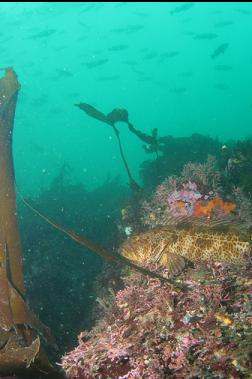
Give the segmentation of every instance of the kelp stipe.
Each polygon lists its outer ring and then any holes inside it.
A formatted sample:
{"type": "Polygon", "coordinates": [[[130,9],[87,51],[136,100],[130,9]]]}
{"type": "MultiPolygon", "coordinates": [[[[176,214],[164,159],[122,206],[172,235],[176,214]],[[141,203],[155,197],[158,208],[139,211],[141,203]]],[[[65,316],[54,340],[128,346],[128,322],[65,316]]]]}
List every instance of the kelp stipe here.
{"type": "Polygon", "coordinates": [[[163,277],[163,276],[135,264],[125,257],[118,254],[112,254],[99,245],[87,238],[79,235],[72,230],[58,224],[46,216],[44,215],[28,202],[18,190],[17,192],[23,203],[41,218],[49,224],[56,229],[61,231],[79,244],[87,248],[91,251],[100,256],[111,262],[114,262],[123,265],[125,265],[137,271],[146,276],[149,276],[153,278],[159,279],[160,281],[168,283],[175,287],[183,289],[187,289],[186,286],[169,278],[163,277]]]}
{"type": "Polygon", "coordinates": [[[129,125],[128,120],[128,113],[126,110],[116,109],[111,112],[107,115],[104,114],[92,106],[88,104],[84,103],[74,104],[82,110],[89,116],[107,124],[111,126],[113,129],[117,139],[119,147],[121,157],[127,173],[129,180],[129,185],[132,191],[136,193],[140,192],[142,189],[134,179],[132,175],[127,161],[123,150],[120,135],[118,128],[116,128],[115,123],[120,121],[125,122],[129,125]]]}

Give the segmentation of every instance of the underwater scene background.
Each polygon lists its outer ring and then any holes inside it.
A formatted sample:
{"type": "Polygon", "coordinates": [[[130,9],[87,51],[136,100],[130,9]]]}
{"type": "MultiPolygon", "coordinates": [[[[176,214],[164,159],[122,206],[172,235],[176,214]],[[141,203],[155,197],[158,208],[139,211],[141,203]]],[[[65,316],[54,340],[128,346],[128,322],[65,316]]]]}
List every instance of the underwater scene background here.
{"type": "MultiPolygon", "coordinates": [[[[252,378],[251,296],[252,292],[251,259],[252,201],[252,75],[251,70],[252,4],[244,2],[186,2],[134,2],[38,2],[0,3],[0,80],[5,74],[5,68],[13,67],[21,85],[18,97],[13,138],[13,152],[17,193],[18,219],[22,242],[25,283],[29,305],[54,334],[56,349],[47,341],[44,349],[61,376],[71,379],[114,378],[128,379],[141,378],[252,378]],[[106,250],[99,253],[99,247],[88,244],[88,238],[106,250]],[[81,236],[76,244],[75,232],[81,236]],[[50,219],[47,224],[43,215],[50,219]]],[[[6,374],[27,378],[22,373],[11,371],[6,374]]],[[[1,371],[1,348],[0,343],[0,379],[7,371],[1,371]]],[[[41,369],[34,378],[47,376],[41,369]]]]}
{"type": "MultiPolygon", "coordinates": [[[[17,113],[14,146],[18,177],[27,190],[37,191],[42,186],[47,186],[65,161],[72,166],[74,178],[84,180],[89,187],[95,187],[106,179],[107,174],[124,176],[120,158],[112,131],[85,117],[72,105],[81,101],[89,103],[106,112],[115,107],[125,107],[129,112],[133,123],[146,133],[157,126],[160,135],[187,136],[193,133],[203,133],[223,139],[244,138],[250,134],[251,114],[251,77],[250,73],[251,53],[250,43],[251,29],[251,3],[191,3],[190,8],[179,11],[177,3],[124,3],[120,2],[80,3],[3,3],[1,7],[1,63],[2,67],[14,65],[22,83],[17,113]],[[225,43],[230,44],[225,52],[214,59],[210,58],[216,48],[225,43]],[[33,176],[33,184],[24,184],[27,172],[33,176]]],[[[122,127],[120,132],[127,141],[127,154],[131,167],[137,172],[139,165],[146,157],[140,143],[122,127]]]]}

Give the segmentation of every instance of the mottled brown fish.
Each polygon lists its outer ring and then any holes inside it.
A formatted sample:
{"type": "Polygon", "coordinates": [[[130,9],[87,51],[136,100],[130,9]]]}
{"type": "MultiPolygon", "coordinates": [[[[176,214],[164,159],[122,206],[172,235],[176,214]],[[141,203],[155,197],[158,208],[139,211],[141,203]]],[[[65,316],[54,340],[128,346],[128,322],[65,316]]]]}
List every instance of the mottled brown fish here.
{"type": "Polygon", "coordinates": [[[187,261],[195,262],[204,261],[209,261],[224,262],[236,264],[244,264],[246,255],[251,252],[250,243],[243,238],[237,233],[230,232],[225,234],[211,231],[200,231],[184,230],[167,227],[159,227],[135,236],[131,237],[122,244],[120,252],[123,256],[128,258],[134,262],[142,265],[144,262],[157,263],[168,268],[171,274],[176,274],[182,271],[185,266],[187,261]]]}

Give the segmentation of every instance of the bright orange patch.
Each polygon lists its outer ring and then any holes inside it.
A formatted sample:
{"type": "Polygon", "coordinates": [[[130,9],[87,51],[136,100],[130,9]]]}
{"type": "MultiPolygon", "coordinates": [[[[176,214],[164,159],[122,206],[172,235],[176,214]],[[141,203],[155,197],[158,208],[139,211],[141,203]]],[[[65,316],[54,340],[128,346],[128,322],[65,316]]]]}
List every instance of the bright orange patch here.
{"type": "Polygon", "coordinates": [[[208,217],[212,216],[212,215],[214,211],[222,211],[225,215],[228,214],[236,209],[236,205],[230,202],[224,202],[221,198],[217,197],[213,199],[205,203],[205,202],[200,201],[195,203],[193,215],[197,217],[204,216],[208,216],[208,217]]]}
{"type": "Polygon", "coordinates": [[[184,201],[180,200],[177,200],[175,204],[177,209],[184,209],[185,208],[185,204],[184,201]]]}

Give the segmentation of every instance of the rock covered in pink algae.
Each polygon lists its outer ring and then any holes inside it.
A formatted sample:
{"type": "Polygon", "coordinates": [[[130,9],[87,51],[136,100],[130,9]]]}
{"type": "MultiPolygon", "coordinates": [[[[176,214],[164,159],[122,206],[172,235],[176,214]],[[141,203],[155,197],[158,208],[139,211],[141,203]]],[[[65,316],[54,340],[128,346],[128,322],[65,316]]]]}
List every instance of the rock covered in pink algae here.
{"type": "Polygon", "coordinates": [[[188,286],[191,290],[187,291],[175,290],[169,285],[160,283],[159,280],[143,278],[139,273],[133,273],[124,279],[125,288],[118,292],[114,303],[103,319],[89,332],[83,332],[79,337],[79,344],[75,350],[65,355],[61,361],[69,379],[94,378],[104,379],[109,377],[119,379],[149,378],[154,379],[171,378],[175,379],[200,377],[224,379],[228,377],[233,378],[247,378],[252,369],[251,363],[252,345],[251,320],[252,271],[249,265],[241,271],[232,266],[215,263],[204,267],[197,264],[194,269],[186,272],[180,277],[188,286]]]}

